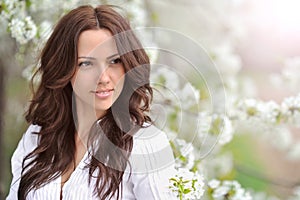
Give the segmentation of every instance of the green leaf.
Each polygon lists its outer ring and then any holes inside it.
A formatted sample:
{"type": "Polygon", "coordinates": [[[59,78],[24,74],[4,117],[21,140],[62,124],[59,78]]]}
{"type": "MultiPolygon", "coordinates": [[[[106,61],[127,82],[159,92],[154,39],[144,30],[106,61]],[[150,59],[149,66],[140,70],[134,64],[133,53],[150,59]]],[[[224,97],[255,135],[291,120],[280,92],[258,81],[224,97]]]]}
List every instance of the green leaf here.
{"type": "Polygon", "coordinates": [[[191,192],[191,190],[189,189],[184,189],[183,193],[186,194],[191,192]]]}
{"type": "Polygon", "coordinates": [[[257,110],[255,107],[250,107],[247,109],[247,113],[249,116],[253,116],[256,115],[258,111],[257,110]]]}
{"type": "Polygon", "coordinates": [[[175,178],[171,178],[168,180],[172,181],[177,182],[177,179],[175,178]]]}
{"type": "Polygon", "coordinates": [[[25,3],[27,9],[29,9],[32,4],[31,0],[26,0],[25,3]]]}

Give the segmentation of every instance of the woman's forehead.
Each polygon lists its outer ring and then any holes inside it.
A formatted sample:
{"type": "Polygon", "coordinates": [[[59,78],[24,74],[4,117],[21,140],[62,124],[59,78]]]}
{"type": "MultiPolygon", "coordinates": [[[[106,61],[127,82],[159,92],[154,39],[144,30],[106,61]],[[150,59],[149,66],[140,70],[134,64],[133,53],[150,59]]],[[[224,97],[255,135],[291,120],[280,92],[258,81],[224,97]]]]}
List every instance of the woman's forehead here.
{"type": "Polygon", "coordinates": [[[111,33],[106,29],[98,29],[96,30],[89,30],[82,32],[79,38],[78,43],[78,57],[88,56],[93,57],[107,57],[117,53],[117,50],[115,42],[113,37],[111,33]]]}

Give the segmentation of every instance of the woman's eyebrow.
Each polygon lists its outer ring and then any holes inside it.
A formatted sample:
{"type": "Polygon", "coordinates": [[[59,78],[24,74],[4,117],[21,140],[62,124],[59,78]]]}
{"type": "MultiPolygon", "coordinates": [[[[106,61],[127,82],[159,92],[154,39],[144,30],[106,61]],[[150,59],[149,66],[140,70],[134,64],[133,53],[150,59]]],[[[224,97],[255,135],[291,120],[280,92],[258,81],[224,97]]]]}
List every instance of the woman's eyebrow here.
{"type": "Polygon", "coordinates": [[[85,59],[95,60],[97,59],[93,57],[83,56],[79,56],[78,59],[84,58],[85,59]]]}
{"type": "Polygon", "coordinates": [[[117,56],[119,56],[119,54],[117,53],[115,54],[114,54],[110,56],[109,56],[105,59],[109,60],[117,56]]]}

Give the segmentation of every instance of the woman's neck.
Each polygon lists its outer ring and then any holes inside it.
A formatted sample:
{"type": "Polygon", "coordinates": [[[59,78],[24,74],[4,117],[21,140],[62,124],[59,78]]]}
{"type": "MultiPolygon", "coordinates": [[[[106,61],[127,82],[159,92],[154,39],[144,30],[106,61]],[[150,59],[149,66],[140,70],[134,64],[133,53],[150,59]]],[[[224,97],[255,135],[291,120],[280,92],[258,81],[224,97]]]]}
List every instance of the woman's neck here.
{"type": "Polygon", "coordinates": [[[81,106],[77,106],[76,111],[77,116],[76,127],[76,131],[80,139],[82,139],[85,144],[87,141],[88,135],[91,128],[94,123],[99,119],[105,115],[106,111],[95,111],[92,107],[91,109],[87,109],[85,106],[84,110],[81,106]]]}

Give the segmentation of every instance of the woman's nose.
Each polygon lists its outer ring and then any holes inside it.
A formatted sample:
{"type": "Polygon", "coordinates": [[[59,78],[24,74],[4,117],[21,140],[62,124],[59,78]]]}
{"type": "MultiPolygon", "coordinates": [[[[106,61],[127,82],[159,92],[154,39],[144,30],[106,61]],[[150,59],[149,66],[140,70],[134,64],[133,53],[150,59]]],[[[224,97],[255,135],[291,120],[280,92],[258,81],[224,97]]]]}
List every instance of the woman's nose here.
{"type": "Polygon", "coordinates": [[[98,84],[102,84],[104,85],[108,84],[110,80],[109,75],[107,68],[105,69],[103,69],[100,73],[98,81],[98,84]]]}

